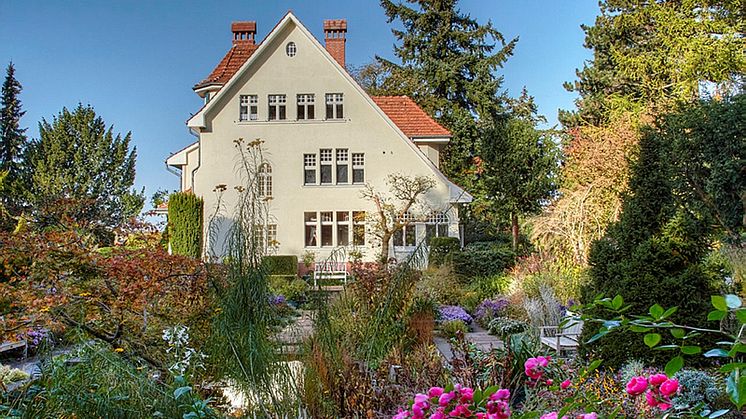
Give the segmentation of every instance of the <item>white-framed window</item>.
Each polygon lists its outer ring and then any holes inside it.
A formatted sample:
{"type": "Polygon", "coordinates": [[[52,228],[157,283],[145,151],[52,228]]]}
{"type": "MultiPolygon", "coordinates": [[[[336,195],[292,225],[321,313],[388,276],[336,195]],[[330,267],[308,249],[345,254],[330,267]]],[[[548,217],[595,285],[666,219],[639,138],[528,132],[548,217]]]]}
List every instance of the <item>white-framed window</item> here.
{"type": "Polygon", "coordinates": [[[293,42],[289,42],[286,46],[286,52],[287,56],[292,57],[294,57],[295,56],[297,52],[297,48],[295,43],[293,42]]]}
{"type": "Polygon", "coordinates": [[[283,95],[268,95],[268,118],[270,121],[275,120],[286,120],[286,95],[282,94],[283,95]]]}
{"type": "Polygon", "coordinates": [[[258,119],[258,95],[240,95],[240,102],[239,121],[254,121],[258,119]]]}
{"type": "Polygon", "coordinates": [[[304,212],[304,242],[306,247],[315,247],[348,246],[352,244],[356,246],[360,246],[365,245],[365,211],[322,211],[320,212],[304,212]]]}
{"type": "Polygon", "coordinates": [[[345,184],[349,183],[349,154],[348,149],[336,149],[336,184],[345,184]]]}
{"type": "Polygon", "coordinates": [[[332,173],[333,154],[332,149],[321,149],[319,154],[320,166],[320,184],[333,184],[332,173]]]}
{"type": "Polygon", "coordinates": [[[410,213],[406,213],[398,220],[404,224],[401,229],[395,232],[393,240],[394,246],[401,247],[414,247],[416,244],[416,226],[413,217],[410,213]]]}
{"type": "Polygon", "coordinates": [[[259,188],[259,197],[271,197],[273,193],[272,172],[272,167],[267,163],[263,163],[259,168],[258,178],[259,188]]]}
{"type": "Polygon", "coordinates": [[[350,212],[346,211],[336,211],[336,234],[337,246],[348,246],[350,243],[350,226],[350,212]]]}
{"type": "Polygon", "coordinates": [[[267,246],[271,248],[275,248],[279,246],[279,243],[277,239],[277,225],[275,224],[271,224],[267,225],[267,246]]]}
{"type": "Polygon", "coordinates": [[[321,230],[320,246],[325,247],[333,246],[334,211],[325,211],[320,213],[321,230]]]}
{"type": "Polygon", "coordinates": [[[343,93],[328,93],[325,95],[326,103],[326,119],[344,119],[343,104],[343,93]]]}
{"type": "Polygon", "coordinates": [[[365,211],[352,211],[353,231],[353,245],[357,246],[361,246],[365,245],[365,229],[366,215],[365,211]]]}
{"type": "Polygon", "coordinates": [[[304,184],[308,185],[316,184],[317,157],[316,154],[304,154],[304,184]]]}
{"type": "Polygon", "coordinates": [[[304,233],[304,242],[306,247],[314,247],[318,246],[317,227],[318,221],[318,217],[317,212],[304,212],[304,222],[305,226],[304,233]]]}
{"type": "Polygon", "coordinates": [[[297,94],[297,120],[311,120],[315,119],[315,94],[297,94]]]}
{"type": "Polygon", "coordinates": [[[365,160],[364,153],[352,153],[352,183],[356,184],[360,184],[365,182],[365,178],[364,171],[365,160]]]}
{"type": "Polygon", "coordinates": [[[429,243],[429,240],[433,237],[448,237],[448,225],[449,221],[447,216],[445,212],[432,212],[426,221],[425,225],[426,237],[426,243],[429,243]]]}

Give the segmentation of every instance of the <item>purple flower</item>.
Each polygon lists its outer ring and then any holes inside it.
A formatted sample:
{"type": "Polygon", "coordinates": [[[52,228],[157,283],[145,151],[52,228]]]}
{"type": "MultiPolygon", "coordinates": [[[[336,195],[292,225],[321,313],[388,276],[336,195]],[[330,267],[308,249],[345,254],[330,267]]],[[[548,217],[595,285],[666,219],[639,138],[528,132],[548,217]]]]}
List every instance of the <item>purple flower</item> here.
{"type": "Polygon", "coordinates": [[[271,305],[282,305],[286,303],[286,300],[285,296],[281,295],[270,295],[269,297],[269,301],[271,305]]]}
{"type": "Polygon", "coordinates": [[[501,298],[497,298],[492,300],[486,299],[479,304],[474,312],[475,316],[474,316],[481,324],[485,323],[489,323],[489,321],[495,317],[505,309],[509,304],[507,300],[501,298]]]}
{"type": "Polygon", "coordinates": [[[473,320],[471,316],[460,306],[441,306],[439,309],[439,317],[440,321],[445,322],[459,320],[466,324],[470,324],[473,320]]]}

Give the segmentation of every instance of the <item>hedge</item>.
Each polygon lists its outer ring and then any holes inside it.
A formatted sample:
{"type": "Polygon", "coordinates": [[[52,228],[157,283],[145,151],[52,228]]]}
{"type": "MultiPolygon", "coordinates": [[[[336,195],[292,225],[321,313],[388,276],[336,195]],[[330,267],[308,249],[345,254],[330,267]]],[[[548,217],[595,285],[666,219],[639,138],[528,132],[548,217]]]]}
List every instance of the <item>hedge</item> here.
{"type": "Polygon", "coordinates": [[[298,271],[298,258],[294,255],[273,255],[264,257],[264,263],[266,263],[270,275],[297,275],[298,271]]]}
{"type": "Polygon", "coordinates": [[[453,266],[456,273],[472,277],[485,277],[500,274],[505,270],[513,266],[515,262],[515,253],[507,246],[492,242],[476,242],[465,246],[463,250],[453,254],[453,266]]]}
{"type": "Polygon", "coordinates": [[[429,247],[428,262],[430,266],[437,267],[450,262],[454,253],[459,251],[460,247],[460,240],[455,237],[432,237],[429,242],[429,247]]]}
{"type": "Polygon", "coordinates": [[[201,257],[202,243],[203,213],[203,208],[204,204],[202,199],[189,192],[178,192],[170,195],[168,202],[168,230],[170,238],[171,250],[173,254],[193,257],[197,258],[201,257]]]}

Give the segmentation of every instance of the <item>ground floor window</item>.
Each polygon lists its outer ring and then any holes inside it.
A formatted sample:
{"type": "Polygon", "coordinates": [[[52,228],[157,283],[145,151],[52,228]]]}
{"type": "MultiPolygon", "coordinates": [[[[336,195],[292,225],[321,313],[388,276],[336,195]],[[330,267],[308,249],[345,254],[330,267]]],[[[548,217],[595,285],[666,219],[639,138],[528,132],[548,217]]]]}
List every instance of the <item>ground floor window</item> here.
{"type": "Polygon", "coordinates": [[[447,215],[443,212],[433,212],[428,218],[425,224],[426,242],[427,244],[432,237],[448,237],[448,223],[449,221],[447,215]]]}
{"type": "Polygon", "coordinates": [[[394,233],[393,241],[395,246],[400,247],[414,247],[416,244],[416,226],[412,214],[407,213],[399,219],[399,222],[403,224],[403,227],[394,233]]]}
{"type": "Polygon", "coordinates": [[[321,211],[319,212],[304,212],[304,243],[306,247],[317,247],[348,246],[351,244],[357,246],[361,246],[365,244],[365,211],[321,211]]]}

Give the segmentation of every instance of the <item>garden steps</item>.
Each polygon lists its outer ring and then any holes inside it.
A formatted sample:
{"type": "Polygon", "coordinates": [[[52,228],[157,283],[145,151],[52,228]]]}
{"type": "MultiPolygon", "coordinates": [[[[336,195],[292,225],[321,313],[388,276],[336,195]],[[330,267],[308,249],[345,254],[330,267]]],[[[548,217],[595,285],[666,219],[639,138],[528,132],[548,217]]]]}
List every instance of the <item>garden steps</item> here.
{"type": "MultiPolygon", "coordinates": [[[[484,352],[489,352],[495,349],[500,349],[504,347],[503,342],[494,335],[490,335],[487,331],[476,324],[472,324],[473,331],[467,332],[464,337],[470,343],[476,346],[477,349],[484,352]]],[[[440,337],[435,337],[434,342],[445,360],[450,363],[453,357],[453,353],[450,343],[447,339],[440,337]]]]}

